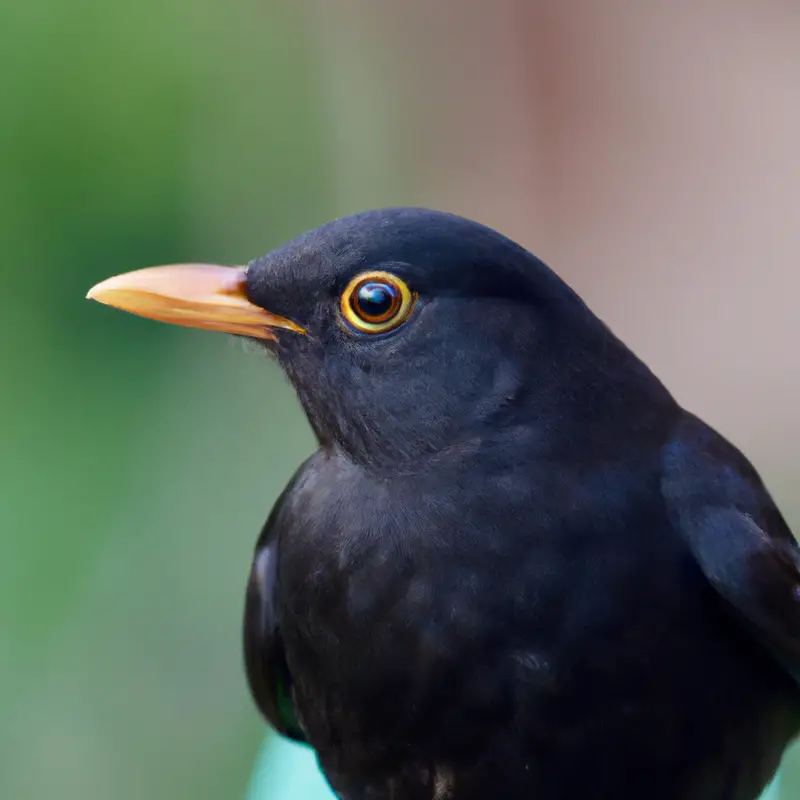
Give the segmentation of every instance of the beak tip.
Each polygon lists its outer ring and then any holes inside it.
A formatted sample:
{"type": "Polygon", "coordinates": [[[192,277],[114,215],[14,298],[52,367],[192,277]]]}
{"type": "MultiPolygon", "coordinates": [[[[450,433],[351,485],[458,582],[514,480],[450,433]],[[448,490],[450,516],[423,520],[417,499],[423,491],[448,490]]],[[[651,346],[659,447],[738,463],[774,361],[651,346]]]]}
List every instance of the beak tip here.
{"type": "Polygon", "coordinates": [[[102,303],[104,302],[103,297],[103,290],[108,282],[108,280],[102,281],[92,286],[87,293],[85,299],[92,300],[102,303]]]}

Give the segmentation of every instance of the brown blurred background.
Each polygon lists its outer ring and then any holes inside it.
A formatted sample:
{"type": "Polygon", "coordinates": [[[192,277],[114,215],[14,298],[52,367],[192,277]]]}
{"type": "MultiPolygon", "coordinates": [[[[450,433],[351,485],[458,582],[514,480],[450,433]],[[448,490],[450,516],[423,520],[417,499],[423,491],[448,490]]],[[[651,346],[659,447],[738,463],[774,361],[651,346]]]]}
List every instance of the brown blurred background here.
{"type": "MultiPolygon", "coordinates": [[[[284,482],[314,443],[288,389],[274,368],[216,336],[158,326],[85,304],[84,293],[95,280],[146,264],[198,260],[241,263],[332,217],[379,205],[423,204],[472,216],[518,239],[555,268],[690,407],[739,444],[757,465],[797,532],[799,528],[800,286],[800,6],[787,2],[585,0],[542,2],[534,0],[315,0],[272,2],[141,0],[134,4],[0,0],[0,248],[3,279],[0,368],[0,798],[241,797],[263,729],[247,697],[239,654],[239,622],[245,576],[257,531],[284,482]]],[[[800,784],[790,765],[783,796],[798,797],[800,784]]]]}

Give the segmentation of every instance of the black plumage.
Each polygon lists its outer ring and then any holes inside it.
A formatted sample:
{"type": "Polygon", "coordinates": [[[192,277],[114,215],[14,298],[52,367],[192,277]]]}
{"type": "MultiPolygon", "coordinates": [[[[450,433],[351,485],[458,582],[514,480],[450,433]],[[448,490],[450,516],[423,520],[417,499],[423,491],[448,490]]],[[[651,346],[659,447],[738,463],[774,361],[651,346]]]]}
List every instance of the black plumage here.
{"type": "MultiPolygon", "coordinates": [[[[320,443],[276,504],[258,543],[247,592],[244,637],[249,683],[260,710],[278,730],[313,746],[335,791],[345,800],[480,800],[491,798],[554,800],[754,800],[775,772],[784,748],[800,729],[800,574],[797,545],[755,470],[737,449],[678,404],[657,379],[553,272],[528,252],[490,229],[451,215],[419,209],[389,209],[332,222],[251,263],[243,280],[249,303],[291,322],[263,340],[292,383],[320,443]],[[361,331],[341,298],[360,274],[392,275],[410,289],[407,317],[388,332],[361,331]]],[[[358,295],[378,315],[394,295],[378,278],[358,295]]]]}

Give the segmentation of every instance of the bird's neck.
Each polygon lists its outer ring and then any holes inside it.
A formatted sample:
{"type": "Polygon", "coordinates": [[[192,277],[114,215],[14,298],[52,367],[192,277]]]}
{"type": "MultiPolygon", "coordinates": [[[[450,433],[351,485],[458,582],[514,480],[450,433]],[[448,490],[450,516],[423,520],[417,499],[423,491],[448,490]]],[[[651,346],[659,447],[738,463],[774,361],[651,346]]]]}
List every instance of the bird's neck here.
{"type": "Polygon", "coordinates": [[[658,394],[642,398],[635,385],[620,384],[614,392],[597,392],[586,405],[585,399],[570,392],[551,397],[521,395],[510,402],[506,397],[487,398],[478,406],[463,415],[440,413],[405,414],[390,418],[385,415],[361,415],[357,423],[338,419],[334,426],[328,419],[325,431],[336,431],[335,435],[316,433],[322,449],[340,453],[362,468],[390,477],[461,469],[471,462],[488,460],[499,465],[511,461],[552,459],[581,462],[594,452],[607,452],[611,441],[614,453],[622,453],[630,443],[645,437],[660,441],[668,434],[670,415],[667,407],[678,408],[670,396],[658,394]]]}
{"type": "Polygon", "coordinates": [[[481,361],[470,371],[451,371],[449,381],[436,374],[427,379],[423,373],[397,391],[359,390],[360,380],[347,387],[347,396],[338,396],[334,385],[322,393],[296,383],[298,394],[322,448],[338,450],[359,465],[384,473],[411,473],[455,463],[482,451],[521,453],[542,457],[570,450],[579,455],[597,446],[623,448],[625,440],[638,433],[660,435],[669,407],[678,408],[671,396],[642,362],[606,331],[603,346],[591,351],[587,349],[555,350],[544,357],[538,352],[529,360],[516,353],[514,358],[481,361]]]}

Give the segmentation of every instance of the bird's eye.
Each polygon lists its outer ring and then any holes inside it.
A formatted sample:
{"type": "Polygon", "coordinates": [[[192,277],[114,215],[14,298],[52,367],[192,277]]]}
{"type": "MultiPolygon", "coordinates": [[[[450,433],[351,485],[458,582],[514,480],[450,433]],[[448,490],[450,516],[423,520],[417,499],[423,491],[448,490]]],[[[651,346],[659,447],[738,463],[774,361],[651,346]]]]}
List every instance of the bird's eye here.
{"type": "Polygon", "coordinates": [[[375,271],[358,275],[348,284],[341,297],[341,311],[346,321],[359,331],[366,333],[384,333],[397,327],[407,320],[413,310],[417,297],[402,280],[387,272],[375,271]]]}

